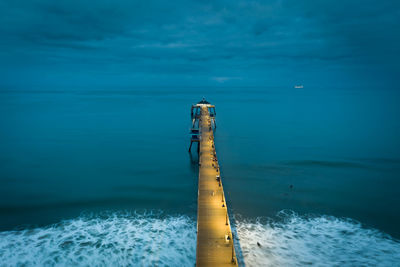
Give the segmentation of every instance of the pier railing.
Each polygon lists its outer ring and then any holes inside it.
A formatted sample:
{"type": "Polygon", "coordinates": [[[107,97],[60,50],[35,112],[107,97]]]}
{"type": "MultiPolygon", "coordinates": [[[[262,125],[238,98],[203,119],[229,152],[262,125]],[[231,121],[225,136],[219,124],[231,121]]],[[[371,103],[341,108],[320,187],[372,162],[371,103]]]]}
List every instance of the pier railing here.
{"type": "MultiPolygon", "coordinates": [[[[238,265],[237,261],[234,243],[234,235],[231,228],[226,200],[223,188],[222,180],[214,140],[214,134],[213,130],[216,126],[215,119],[215,107],[204,100],[192,107],[192,120],[194,116],[194,124],[198,125],[200,136],[198,143],[199,163],[198,203],[197,222],[197,238],[196,261],[196,266],[211,266],[238,265]],[[196,118],[197,113],[200,117],[196,118]]],[[[191,146],[193,141],[191,139],[191,146]]]]}

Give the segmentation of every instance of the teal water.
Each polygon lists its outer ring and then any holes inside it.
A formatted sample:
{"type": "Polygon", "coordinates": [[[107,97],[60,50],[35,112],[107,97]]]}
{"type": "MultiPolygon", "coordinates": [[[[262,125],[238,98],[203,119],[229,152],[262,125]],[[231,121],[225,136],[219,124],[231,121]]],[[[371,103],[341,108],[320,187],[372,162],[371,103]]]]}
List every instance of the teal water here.
{"type": "Polygon", "coordinates": [[[27,257],[24,263],[70,265],[78,263],[129,264],[134,262],[142,264],[151,257],[150,262],[162,265],[176,255],[177,264],[190,265],[195,257],[186,246],[182,247],[178,240],[185,239],[195,248],[195,224],[198,169],[195,152],[191,157],[187,151],[189,145],[190,105],[205,97],[217,107],[216,145],[226,192],[232,214],[236,219],[245,261],[249,265],[263,262],[285,265],[320,263],[328,258],[332,263],[393,265],[398,259],[400,231],[400,120],[399,91],[375,88],[249,88],[112,88],[100,89],[4,90],[0,92],[0,231],[0,256],[16,264],[21,258],[10,252],[23,248],[24,244],[37,242],[42,257],[27,257]],[[97,248],[93,239],[98,233],[103,243],[89,255],[73,256],[77,246],[90,241],[87,246],[97,248]],[[270,239],[269,249],[281,246],[281,251],[266,253],[251,249],[257,237],[263,245],[270,239]],[[168,243],[148,247],[133,245],[150,242],[155,231],[168,243]],[[129,247],[122,233],[148,232],[129,247]],[[118,238],[111,247],[104,247],[104,234],[114,230],[118,238]],[[84,238],[60,236],[64,231],[75,232],[84,238]],[[369,260],[359,255],[359,249],[369,254],[369,260]],[[116,258],[106,256],[114,250],[119,251],[116,258]],[[181,229],[184,236],[175,236],[176,229],[181,229]],[[281,210],[291,213],[282,219],[281,210]],[[125,232],[112,228],[117,223],[125,232]],[[307,258],[296,262],[300,254],[307,258]],[[56,257],[49,252],[59,251],[56,257]],[[177,253],[169,253],[168,246],[177,253]],[[357,250],[352,245],[361,247],[357,250]]]}

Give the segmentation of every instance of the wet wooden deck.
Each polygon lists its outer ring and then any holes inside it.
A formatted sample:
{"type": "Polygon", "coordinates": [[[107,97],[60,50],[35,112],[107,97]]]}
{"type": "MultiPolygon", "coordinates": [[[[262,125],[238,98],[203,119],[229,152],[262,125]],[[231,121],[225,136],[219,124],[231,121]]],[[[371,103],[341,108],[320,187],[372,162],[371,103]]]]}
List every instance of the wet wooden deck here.
{"type": "Polygon", "coordinates": [[[197,237],[196,266],[237,266],[237,262],[236,255],[234,251],[233,240],[222,183],[216,179],[220,175],[218,162],[216,157],[213,133],[209,113],[206,105],[201,107],[201,117],[200,121],[201,135],[200,145],[199,164],[198,206],[197,223],[197,237]]]}

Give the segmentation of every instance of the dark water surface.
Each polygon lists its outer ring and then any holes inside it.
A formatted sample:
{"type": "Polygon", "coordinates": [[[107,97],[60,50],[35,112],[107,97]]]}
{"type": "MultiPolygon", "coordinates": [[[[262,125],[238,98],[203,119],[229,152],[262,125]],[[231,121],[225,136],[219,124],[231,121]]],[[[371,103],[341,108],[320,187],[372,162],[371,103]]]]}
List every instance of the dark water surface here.
{"type": "MultiPolygon", "coordinates": [[[[197,171],[196,156],[190,157],[187,151],[189,145],[190,105],[200,100],[203,96],[216,105],[217,117],[216,144],[226,191],[232,213],[246,221],[259,217],[272,218],[281,210],[290,210],[301,216],[334,216],[331,218],[350,218],[360,222],[363,227],[375,229],[400,239],[400,114],[399,95],[398,91],[361,88],[306,88],[302,89],[282,88],[250,88],[151,88],[89,89],[5,91],[0,92],[0,229],[4,231],[44,226],[75,218],[85,213],[156,210],[166,215],[188,216],[195,220],[197,189],[197,171]]],[[[239,223],[239,227],[243,233],[247,228],[239,223]]],[[[311,219],[302,218],[306,225],[311,219]]]]}

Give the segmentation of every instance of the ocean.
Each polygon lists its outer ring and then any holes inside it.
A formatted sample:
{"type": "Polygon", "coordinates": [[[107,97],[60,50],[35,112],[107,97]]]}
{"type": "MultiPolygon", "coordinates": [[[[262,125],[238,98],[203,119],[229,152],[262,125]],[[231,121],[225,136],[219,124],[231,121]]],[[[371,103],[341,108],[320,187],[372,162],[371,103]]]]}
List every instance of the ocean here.
{"type": "Polygon", "coordinates": [[[0,262],[0,266],[30,265],[37,266],[49,265],[66,266],[76,265],[193,266],[195,262],[197,191],[198,170],[196,153],[189,154],[190,106],[204,98],[216,105],[217,117],[215,140],[225,192],[238,240],[239,261],[247,266],[400,266],[400,119],[400,91],[386,88],[314,88],[305,86],[301,89],[280,87],[96,88],[38,88],[0,90],[0,262]]]}

